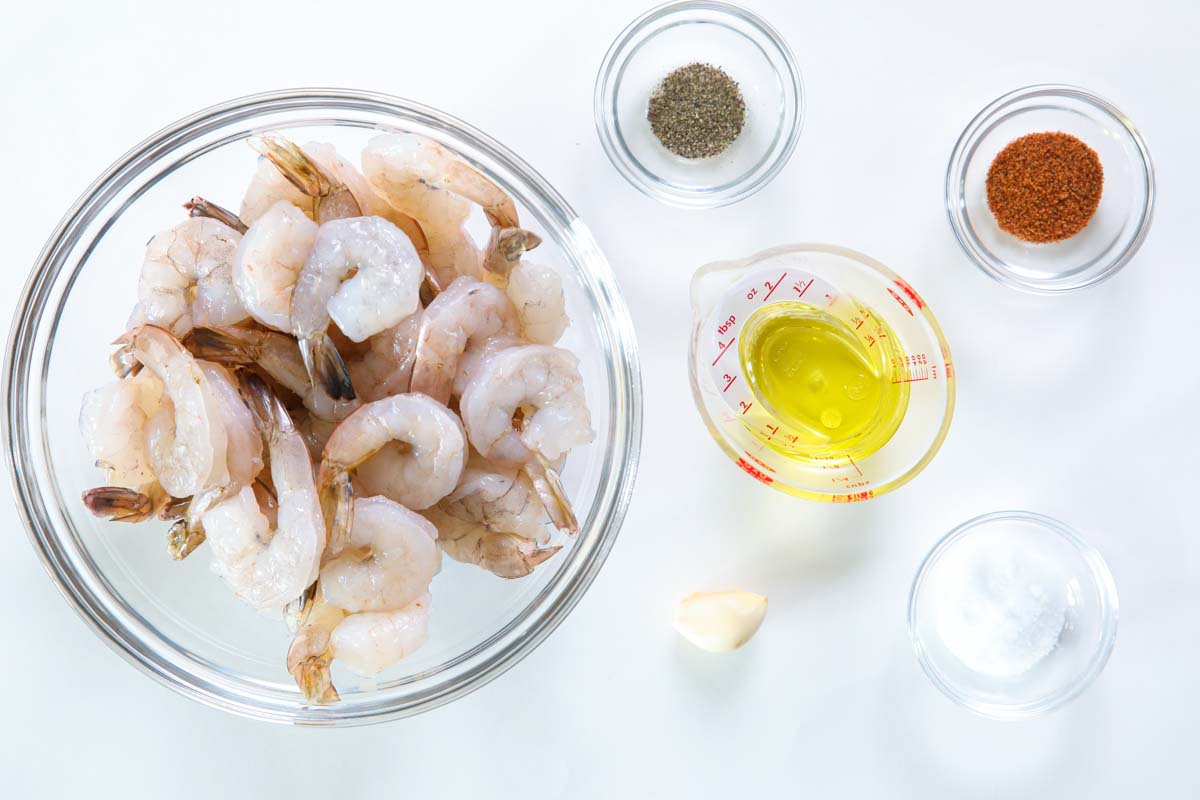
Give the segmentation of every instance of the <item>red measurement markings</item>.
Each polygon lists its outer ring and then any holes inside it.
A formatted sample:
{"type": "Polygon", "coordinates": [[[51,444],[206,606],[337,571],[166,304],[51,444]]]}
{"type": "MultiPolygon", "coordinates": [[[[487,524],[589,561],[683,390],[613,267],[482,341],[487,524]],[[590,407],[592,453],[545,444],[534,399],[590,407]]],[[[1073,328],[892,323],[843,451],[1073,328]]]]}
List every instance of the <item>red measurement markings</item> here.
{"type": "Polygon", "coordinates": [[[893,290],[889,287],[887,290],[890,295],[908,312],[910,316],[915,316],[913,311],[905,300],[893,290]]]}
{"type": "Polygon", "coordinates": [[[868,500],[874,498],[874,493],[872,490],[844,495],[833,496],[832,501],[836,503],[847,503],[858,502],[868,500]]]}
{"type": "Polygon", "coordinates": [[[812,285],[815,279],[810,279],[808,282],[803,284],[798,281],[792,285],[792,289],[797,292],[797,299],[801,299],[812,285]]]}
{"type": "Polygon", "coordinates": [[[774,482],[774,478],[764,473],[756,468],[744,459],[740,458],[736,464],[748,474],[761,482],[768,485],[774,482]]]}
{"type": "Polygon", "coordinates": [[[738,376],[734,375],[724,374],[723,378],[726,382],[722,392],[727,392],[736,380],[738,376]]]}
{"type": "Polygon", "coordinates": [[[719,352],[717,356],[712,363],[712,367],[716,365],[724,354],[730,349],[736,340],[736,336],[727,343],[718,342],[719,352]]]}
{"type": "Polygon", "coordinates": [[[755,456],[748,451],[743,450],[743,455],[747,458],[754,462],[760,467],[770,472],[776,472],[776,470],[765,462],[755,456]]]}
{"type": "Polygon", "coordinates": [[[774,292],[782,283],[787,276],[787,271],[780,276],[780,278],[773,284],[767,280],[766,286],[769,290],[763,300],[764,304],[769,299],[774,292]]]}
{"type": "Polygon", "coordinates": [[[739,401],[739,405],[741,408],[741,412],[743,416],[753,407],[753,402],[748,403],[745,401],[739,401]]]}
{"type": "Polygon", "coordinates": [[[850,463],[855,469],[860,477],[864,475],[861,470],[851,457],[847,456],[850,463]]]}
{"type": "Polygon", "coordinates": [[[770,442],[773,438],[779,431],[779,426],[772,426],[768,425],[764,426],[765,430],[770,431],[770,435],[767,437],[770,442]]]}
{"type": "Polygon", "coordinates": [[[922,299],[911,286],[901,279],[896,279],[895,283],[911,300],[920,310],[925,305],[922,299]]]}

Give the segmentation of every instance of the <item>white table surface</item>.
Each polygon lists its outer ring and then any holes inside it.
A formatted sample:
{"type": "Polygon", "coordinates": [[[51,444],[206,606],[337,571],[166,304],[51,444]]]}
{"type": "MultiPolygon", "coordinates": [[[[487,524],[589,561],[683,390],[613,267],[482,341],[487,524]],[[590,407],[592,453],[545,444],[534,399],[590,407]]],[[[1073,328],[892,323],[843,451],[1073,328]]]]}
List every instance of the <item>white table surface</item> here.
{"type": "Polygon", "coordinates": [[[287,729],[228,716],[177,696],[124,663],[84,626],[47,578],[23,532],[7,484],[0,491],[0,627],[4,637],[0,780],[8,796],[175,797],[514,797],[1197,797],[1196,596],[1200,583],[1200,546],[1195,535],[1196,374],[1200,161],[1195,4],[1180,2],[752,2],[794,47],[807,85],[806,127],[791,163],[763,192],[731,208],[701,212],[675,211],[637,193],[609,166],[593,130],[593,76],[611,39],[645,7],[643,0],[464,2],[127,3],[24,3],[6,11],[0,37],[3,261],[0,307],[8,312],[43,241],[71,201],[113,158],[154,130],[196,109],[244,93],[296,85],[343,85],[405,95],[462,116],[507,144],[539,169],[587,219],[614,267],[635,322],[644,364],[645,429],[638,489],[615,551],[590,591],[563,626],[512,671],[469,697],[416,719],[345,731],[287,729]],[[943,450],[924,474],[898,494],[846,508],[787,499],[740,475],[707,437],[686,388],[687,278],[698,264],[796,240],[841,243],[879,258],[909,279],[935,309],[953,349],[959,378],[957,415],[943,450]],[[1062,298],[1027,297],[987,280],[958,250],[942,209],[943,168],[960,129],[984,104],[1010,89],[1036,82],[1079,83],[1115,101],[1144,131],[1158,169],[1158,212],[1148,241],[1127,270],[1101,287],[1062,298]],[[903,613],[912,575],[925,551],[950,527],[978,513],[1012,507],[1043,511],[1075,525],[1109,560],[1122,600],[1120,631],[1108,669],[1085,695],[1053,715],[1023,724],[990,722],[950,703],[922,675],[907,640],[903,613]],[[760,635],[739,653],[716,658],[690,649],[669,628],[673,599],[685,590],[740,586],[769,594],[770,611],[760,635]]]}

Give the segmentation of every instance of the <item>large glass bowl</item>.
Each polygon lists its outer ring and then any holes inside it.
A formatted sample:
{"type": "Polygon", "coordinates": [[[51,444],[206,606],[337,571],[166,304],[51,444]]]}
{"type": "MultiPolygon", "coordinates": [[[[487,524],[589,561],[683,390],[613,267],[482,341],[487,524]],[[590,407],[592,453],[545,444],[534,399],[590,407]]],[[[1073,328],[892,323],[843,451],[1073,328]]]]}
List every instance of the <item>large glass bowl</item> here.
{"type": "Polygon", "coordinates": [[[5,368],[5,432],[16,497],[35,547],[61,591],[93,629],[123,657],[175,691],[218,708],[263,720],[314,725],[352,725],[405,716],[438,706],[481,686],[527,655],[564,619],[592,582],[614,543],[632,491],[640,444],[640,380],[633,330],[611,270],[587,227],[552,187],[525,162],[483,133],[446,114],[405,100],[358,91],[317,89],[275,92],[242,98],[201,111],[157,133],[123,156],[82,194],[51,236],[34,267],[15,315],[5,368]],[[508,581],[448,559],[435,580],[429,642],[415,654],[374,679],[358,678],[334,665],[334,679],[343,699],[332,706],[306,706],[283,665],[290,637],[281,621],[262,616],[237,600],[210,568],[203,546],[182,563],[168,560],[163,529],[97,521],[80,505],[80,492],[102,481],[79,436],[77,418],[82,393],[112,378],[106,358],[129,313],[147,238],[183,219],[182,203],[195,194],[236,208],[256,161],[245,139],[265,131],[279,131],[296,141],[330,141],[354,160],[371,134],[398,130],[417,132],[451,147],[515,197],[523,224],[545,240],[532,257],[560,269],[573,323],[561,344],[579,355],[596,437],[593,445],[573,451],[562,475],[580,521],[580,533],[561,553],[526,579],[508,581]]]}

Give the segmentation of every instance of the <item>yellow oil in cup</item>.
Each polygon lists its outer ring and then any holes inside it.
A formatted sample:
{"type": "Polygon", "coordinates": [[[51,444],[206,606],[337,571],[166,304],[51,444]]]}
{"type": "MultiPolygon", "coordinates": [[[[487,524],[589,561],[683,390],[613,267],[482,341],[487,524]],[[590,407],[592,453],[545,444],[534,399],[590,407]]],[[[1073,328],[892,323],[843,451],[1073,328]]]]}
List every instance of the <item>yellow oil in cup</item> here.
{"type": "MultiPolygon", "coordinates": [[[[795,439],[772,435],[767,442],[782,452],[813,456],[842,456],[863,459],[883,447],[900,426],[909,402],[909,383],[893,381],[893,366],[898,360],[889,344],[897,339],[886,330],[869,345],[861,338],[853,324],[807,303],[787,301],[762,306],[745,322],[738,351],[744,377],[763,408],[796,435],[795,439]]],[[[862,317],[875,318],[869,311],[863,310],[862,317]]]]}
{"type": "Polygon", "coordinates": [[[776,489],[811,499],[846,503],[869,499],[906,483],[929,462],[947,432],[954,404],[953,367],[947,346],[934,318],[914,289],[884,266],[854,251],[827,245],[801,245],[773,249],[741,261],[714,263],[698,270],[691,284],[694,319],[690,372],[694,397],[713,437],[744,471],[776,489]]]}

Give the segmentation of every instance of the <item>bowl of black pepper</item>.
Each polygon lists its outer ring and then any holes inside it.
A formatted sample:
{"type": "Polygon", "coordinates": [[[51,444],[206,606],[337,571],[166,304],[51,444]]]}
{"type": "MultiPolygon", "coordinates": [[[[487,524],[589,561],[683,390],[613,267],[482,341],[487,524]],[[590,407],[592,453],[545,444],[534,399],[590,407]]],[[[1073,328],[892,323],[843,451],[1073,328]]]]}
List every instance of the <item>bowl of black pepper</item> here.
{"type": "Polygon", "coordinates": [[[758,16],[734,4],[712,0],[688,0],[666,4],[648,11],[625,28],[607,52],[597,77],[595,92],[595,121],[602,146],[618,172],[643,193],[672,205],[697,208],[723,206],[742,200],[764,186],[783,168],[794,149],[800,133],[804,107],[802,81],[795,58],[779,33],[758,16]]]}
{"type": "Polygon", "coordinates": [[[1145,140],[1129,118],[1111,103],[1086,90],[1071,86],[1037,85],[1010,92],[990,104],[971,121],[955,145],[946,175],[946,205],[952,230],[966,254],[984,273],[1008,286],[1039,294],[1055,294],[1090,286],[1112,277],[1133,258],[1149,232],[1156,197],[1154,171],[1145,140]]]}

